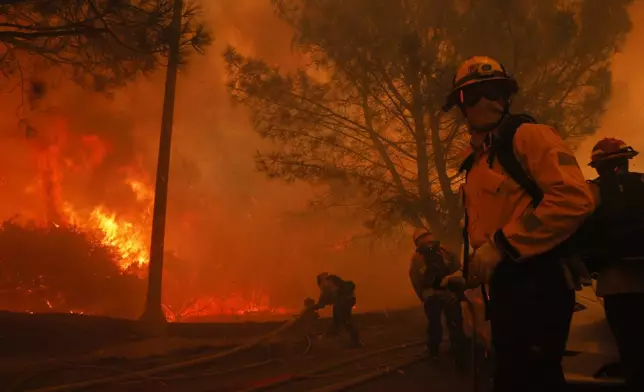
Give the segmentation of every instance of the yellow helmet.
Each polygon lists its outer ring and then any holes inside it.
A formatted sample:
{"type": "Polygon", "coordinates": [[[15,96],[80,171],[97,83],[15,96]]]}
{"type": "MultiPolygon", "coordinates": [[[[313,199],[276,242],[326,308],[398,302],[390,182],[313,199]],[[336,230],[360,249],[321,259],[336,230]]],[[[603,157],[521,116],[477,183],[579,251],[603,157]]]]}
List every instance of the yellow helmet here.
{"type": "Polygon", "coordinates": [[[518,85],[515,79],[509,75],[502,64],[492,58],[485,56],[474,56],[463,61],[456,71],[453,81],[452,89],[446,100],[443,110],[448,111],[455,105],[459,104],[462,99],[461,89],[467,86],[491,80],[498,80],[506,83],[506,87],[509,95],[517,94],[518,89],[518,85]]]}

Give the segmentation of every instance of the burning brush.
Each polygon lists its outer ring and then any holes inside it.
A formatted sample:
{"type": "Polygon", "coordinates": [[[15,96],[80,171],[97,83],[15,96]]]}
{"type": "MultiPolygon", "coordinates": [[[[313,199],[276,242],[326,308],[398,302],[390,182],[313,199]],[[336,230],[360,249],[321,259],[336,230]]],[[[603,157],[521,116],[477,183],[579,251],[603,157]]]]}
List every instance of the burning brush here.
{"type": "Polygon", "coordinates": [[[137,299],[143,298],[146,283],[135,276],[123,273],[115,262],[118,258],[113,249],[104,245],[98,240],[72,226],[38,226],[34,224],[20,225],[13,221],[4,221],[0,227],[0,307],[11,311],[105,314],[126,317],[134,317],[143,305],[137,299]]]}

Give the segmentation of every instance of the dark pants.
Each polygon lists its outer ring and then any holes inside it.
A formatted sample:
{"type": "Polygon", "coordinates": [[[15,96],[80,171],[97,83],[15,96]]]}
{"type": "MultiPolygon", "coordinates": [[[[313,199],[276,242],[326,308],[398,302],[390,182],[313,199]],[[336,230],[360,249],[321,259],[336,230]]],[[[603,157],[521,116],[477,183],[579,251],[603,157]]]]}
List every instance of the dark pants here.
{"type": "Polygon", "coordinates": [[[628,391],[639,392],[644,391],[644,320],[640,313],[644,308],[644,294],[640,293],[610,295],[604,296],[604,304],[607,320],[614,336],[620,353],[621,363],[627,385],[628,391]]]}
{"type": "Polygon", "coordinates": [[[353,307],[356,303],[355,297],[351,297],[347,298],[338,299],[333,306],[333,322],[331,331],[331,334],[338,334],[343,327],[348,333],[352,342],[356,344],[360,342],[359,334],[352,321],[352,311],[353,307]]]}
{"type": "Polygon", "coordinates": [[[425,298],[424,305],[425,314],[428,320],[427,335],[427,344],[430,355],[434,356],[438,355],[440,345],[443,339],[443,331],[441,318],[444,312],[450,341],[450,348],[453,353],[458,356],[464,355],[467,349],[467,339],[463,329],[463,319],[461,305],[457,298],[453,296],[448,297],[437,295],[425,298]]]}
{"type": "Polygon", "coordinates": [[[490,284],[490,299],[489,314],[491,323],[492,341],[496,361],[494,379],[494,392],[556,392],[565,391],[567,387],[561,364],[567,341],[575,300],[575,293],[566,281],[562,264],[557,260],[541,258],[520,263],[505,261],[498,265],[490,284]]]}

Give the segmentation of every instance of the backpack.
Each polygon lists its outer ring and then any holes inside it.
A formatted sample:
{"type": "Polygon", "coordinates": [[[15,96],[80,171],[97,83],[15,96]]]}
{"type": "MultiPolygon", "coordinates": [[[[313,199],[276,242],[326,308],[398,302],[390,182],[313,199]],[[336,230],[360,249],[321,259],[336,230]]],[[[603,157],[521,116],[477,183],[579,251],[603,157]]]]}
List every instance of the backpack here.
{"type": "Polygon", "coordinates": [[[344,282],[343,291],[343,293],[345,293],[348,295],[353,295],[353,294],[355,291],[356,286],[354,282],[349,280],[344,282]]]}
{"type": "Polygon", "coordinates": [[[582,226],[576,236],[576,244],[590,271],[597,272],[609,262],[622,259],[644,259],[644,249],[641,245],[642,238],[644,233],[644,174],[631,172],[617,174],[609,178],[603,177],[588,181],[598,186],[600,191],[600,204],[582,226]]]}
{"type": "Polygon", "coordinates": [[[438,243],[419,246],[416,251],[423,256],[425,266],[423,276],[422,286],[426,288],[431,288],[438,289],[443,278],[451,273],[450,268],[446,263],[445,257],[445,253],[438,243]]]}

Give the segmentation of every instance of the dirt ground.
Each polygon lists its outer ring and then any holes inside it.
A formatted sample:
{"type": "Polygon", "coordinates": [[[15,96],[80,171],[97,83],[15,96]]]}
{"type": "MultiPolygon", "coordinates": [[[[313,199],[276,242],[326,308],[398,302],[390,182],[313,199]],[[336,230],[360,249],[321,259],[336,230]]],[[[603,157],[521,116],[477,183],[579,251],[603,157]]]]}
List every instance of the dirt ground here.
{"type": "MultiPolygon", "coordinates": [[[[189,323],[169,323],[164,330],[153,330],[134,321],[73,315],[37,315],[0,313],[0,392],[39,391],[43,388],[100,379],[110,378],[100,384],[64,390],[135,392],[147,391],[190,392],[221,392],[267,390],[287,392],[334,391],[342,390],[359,392],[398,391],[466,392],[474,390],[471,375],[457,373],[450,358],[446,355],[436,364],[421,358],[426,322],[421,308],[391,312],[356,314],[355,321],[366,347],[355,350],[349,349],[346,334],[332,339],[320,336],[330,325],[330,319],[321,319],[308,324],[296,324],[273,338],[224,358],[172,369],[167,366],[221,353],[256,340],[280,327],[285,322],[189,323]],[[361,378],[365,380],[339,389],[335,386],[361,378]],[[371,374],[383,375],[371,380],[371,374]]],[[[481,392],[489,385],[489,372],[483,372],[479,379],[481,392]]],[[[596,390],[579,388],[574,391],[596,390]]]]}
{"type": "MultiPolygon", "coordinates": [[[[152,330],[134,321],[76,315],[59,314],[33,315],[2,312],[0,316],[0,385],[10,385],[13,392],[114,375],[184,361],[204,355],[212,355],[252,341],[278,328],[285,322],[195,323],[169,323],[164,330],[152,330]]],[[[221,361],[217,361],[162,375],[162,381],[157,376],[108,386],[104,390],[92,386],[91,391],[158,390],[160,383],[169,390],[235,390],[238,386],[261,381],[282,374],[302,373],[321,364],[330,363],[354,352],[345,348],[349,340],[343,334],[335,339],[319,339],[317,335],[329,328],[330,320],[322,319],[310,325],[297,324],[275,338],[221,361]],[[228,371],[267,361],[274,363],[239,371],[228,371]]],[[[366,345],[365,350],[416,340],[422,340],[424,336],[424,317],[420,309],[389,312],[359,314],[354,318],[366,345]]]]}

